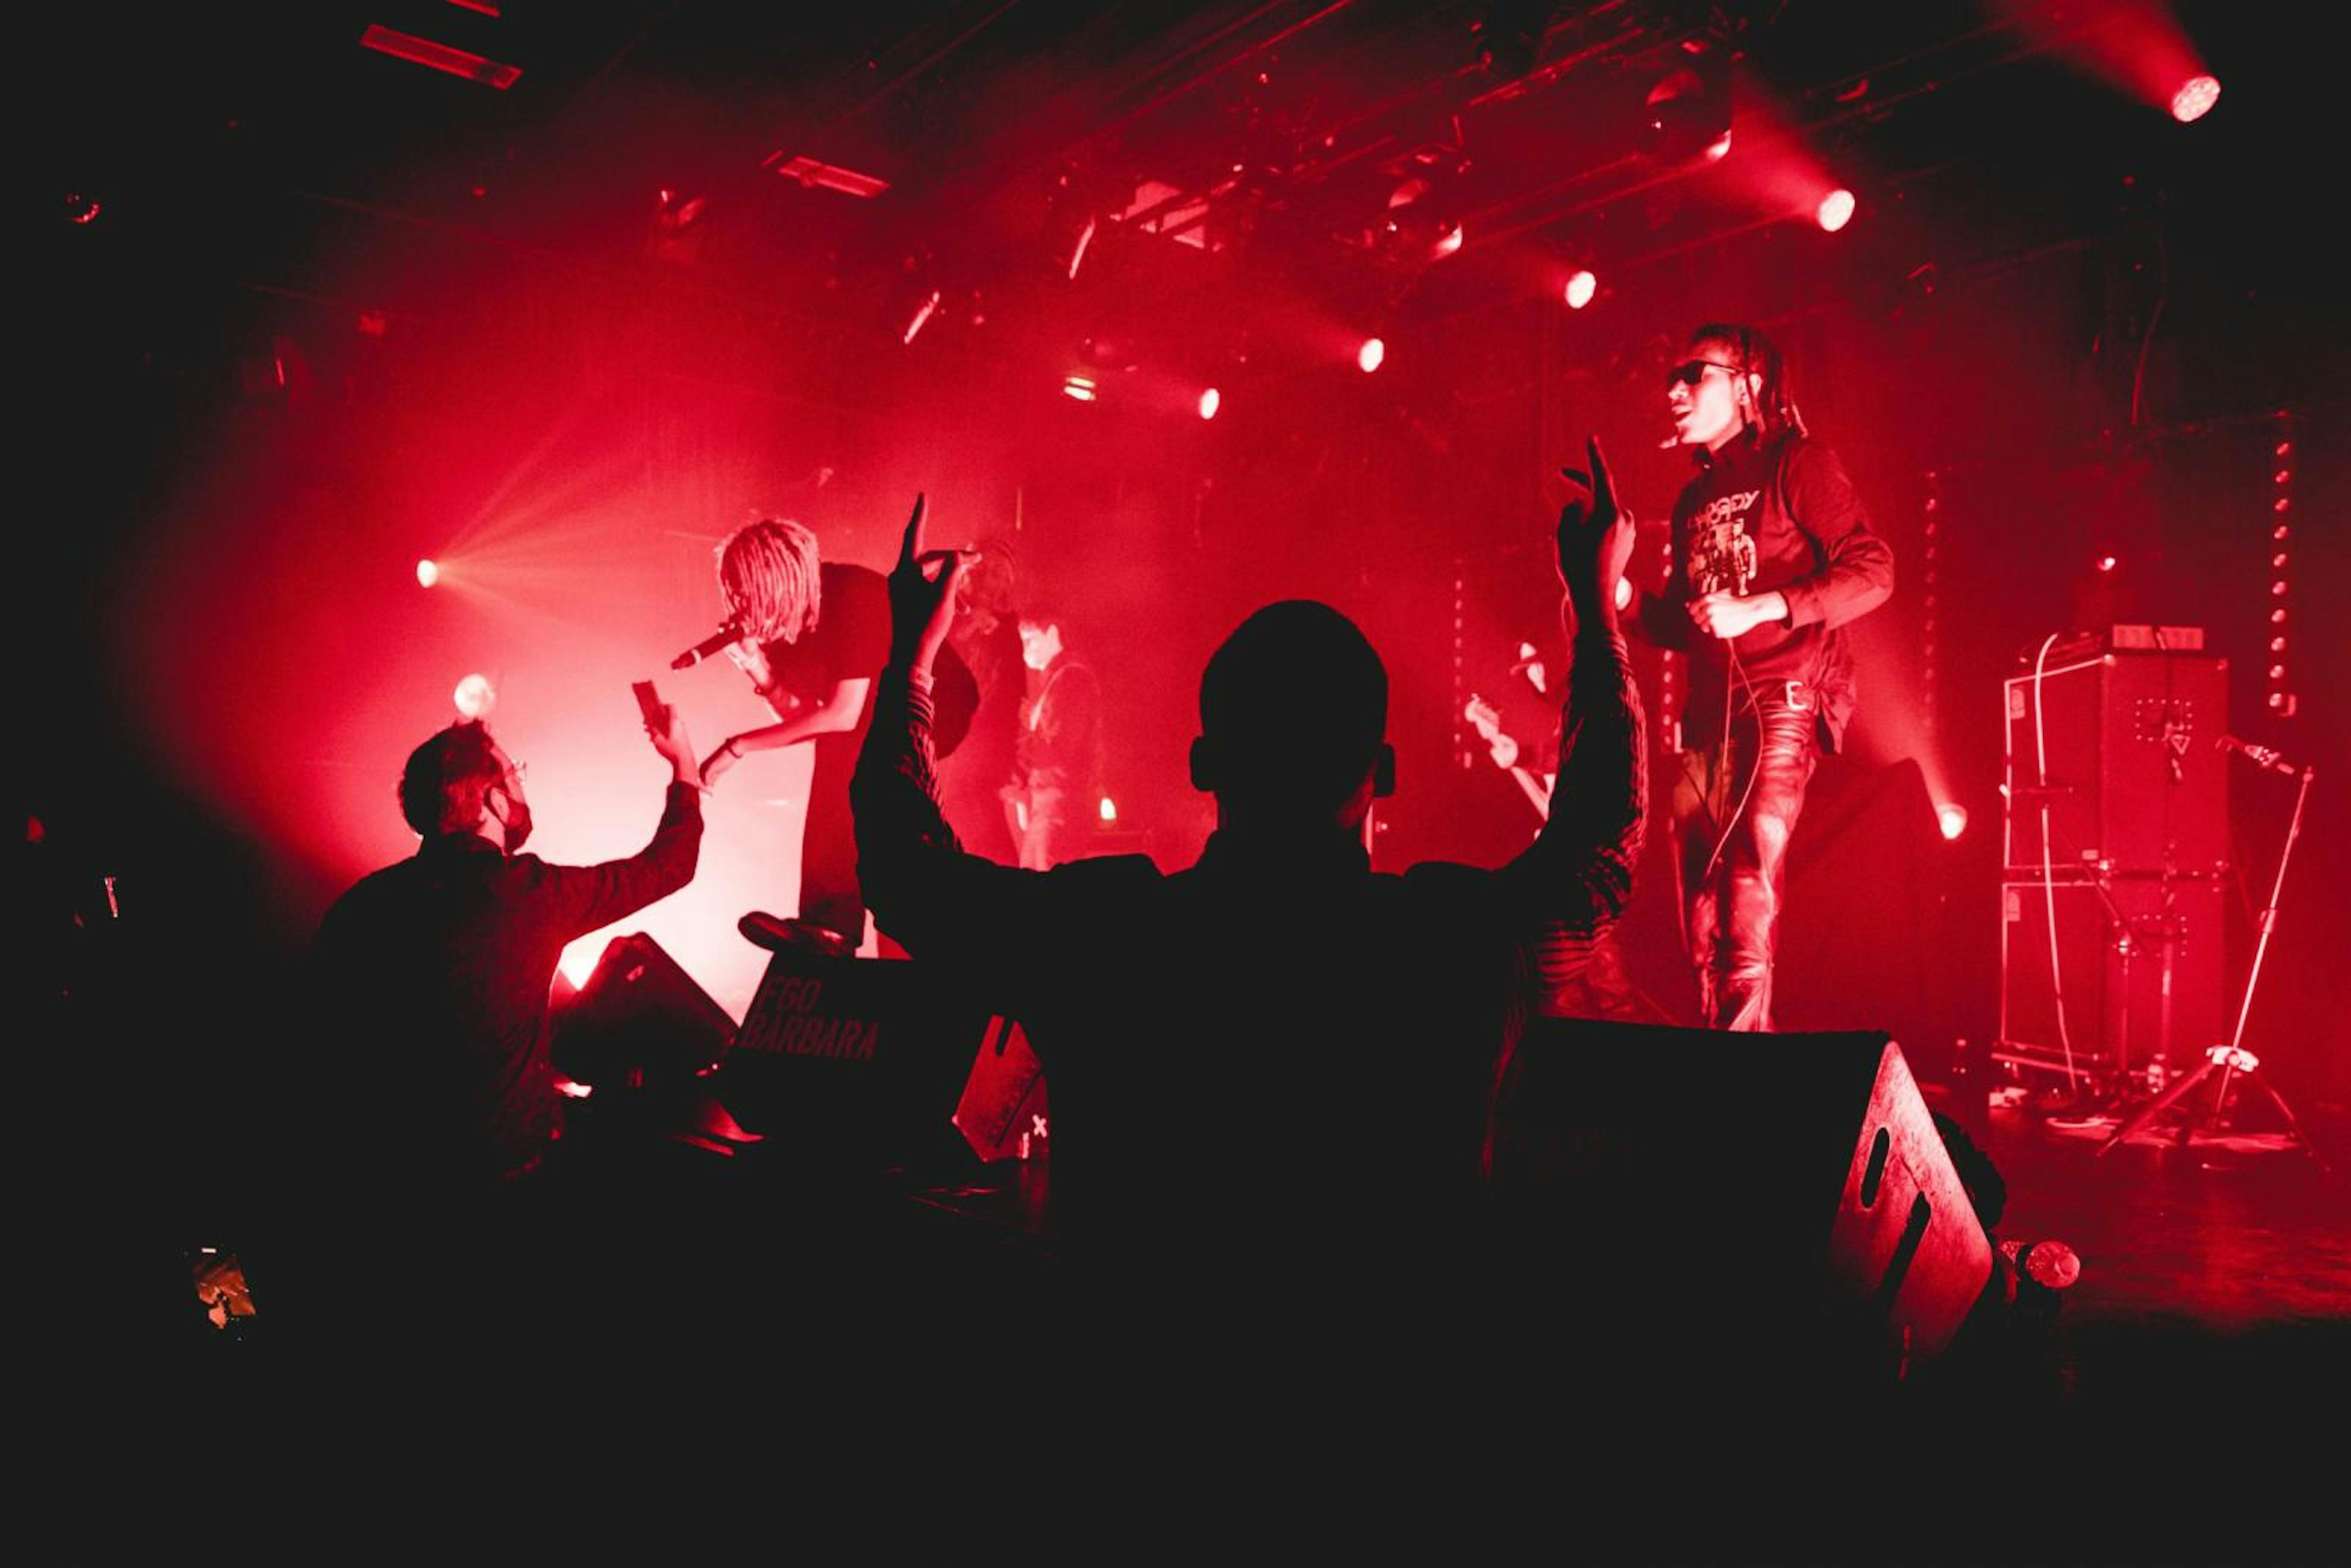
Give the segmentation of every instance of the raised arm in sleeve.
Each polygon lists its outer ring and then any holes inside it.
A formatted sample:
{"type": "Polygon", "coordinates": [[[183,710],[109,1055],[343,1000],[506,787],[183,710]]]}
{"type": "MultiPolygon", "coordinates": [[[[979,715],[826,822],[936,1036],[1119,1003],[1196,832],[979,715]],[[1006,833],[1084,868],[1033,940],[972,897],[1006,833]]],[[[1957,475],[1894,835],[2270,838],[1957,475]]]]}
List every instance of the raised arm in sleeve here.
{"type": "Polygon", "coordinates": [[[695,875],[703,830],[700,792],[691,785],[674,782],[668,786],[664,812],[651,841],[636,855],[588,866],[547,866],[563,923],[580,932],[590,931],[622,918],[687,885],[695,875]]]}
{"type": "Polygon", "coordinates": [[[911,680],[904,667],[893,664],[875,680],[873,715],[851,785],[860,883],[878,927],[918,958],[935,956],[977,967],[1018,986],[1019,971],[1036,959],[1035,922],[1042,917],[1049,874],[998,864],[965,851],[940,807],[932,739],[934,707],[929,682],[911,680]]]}
{"type": "Polygon", "coordinates": [[[1634,869],[1643,843],[1646,794],[1646,725],[1624,638],[1614,630],[1580,630],[1573,646],[1571,672],[1563,707],[1560,768],[1552,795],[1552,812],[1533,844],[1498,873],[1505,918],[1529,948],[1533,969],[1547,989],[1571,979],[1587,966],[1593,943],[1620,916],[1630,896],[1634,869]]]}

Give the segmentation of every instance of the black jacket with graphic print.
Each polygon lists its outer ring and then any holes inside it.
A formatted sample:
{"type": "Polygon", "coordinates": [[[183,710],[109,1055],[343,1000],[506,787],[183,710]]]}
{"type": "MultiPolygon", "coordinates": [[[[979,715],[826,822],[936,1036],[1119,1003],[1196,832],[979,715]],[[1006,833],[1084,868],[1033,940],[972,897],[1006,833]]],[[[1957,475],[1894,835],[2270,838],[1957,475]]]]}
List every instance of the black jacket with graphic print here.
{"type": "Polygon", "coordinates": [[[1698,449],[1699,473],[1678,496],[1672,517],[1673,565],[1663,593],[1644,598],[1634,622],[1650,642],[1687,654],[1688,689],[1682,719],[1686,745],[1704,745],[1720,727],[1730,689],[1803,681],[1816,697],[1826,745],[1839,746],[1855,701],[1852,657],[1839,628],[1886,601],[1894,588],[1892,550],[1870,528],[1866,512],[1844,466],[1829,447],[1792,432],[1765,440],[1750,432],[1712,453],[1698,449]],[[1700,633],[1687,617],[1689,601],[1709,591],[1737,589],[1741,575],[1748,596],[1776,591],[1786,598],[1789,614],[1727,642],[1700,633]]]}

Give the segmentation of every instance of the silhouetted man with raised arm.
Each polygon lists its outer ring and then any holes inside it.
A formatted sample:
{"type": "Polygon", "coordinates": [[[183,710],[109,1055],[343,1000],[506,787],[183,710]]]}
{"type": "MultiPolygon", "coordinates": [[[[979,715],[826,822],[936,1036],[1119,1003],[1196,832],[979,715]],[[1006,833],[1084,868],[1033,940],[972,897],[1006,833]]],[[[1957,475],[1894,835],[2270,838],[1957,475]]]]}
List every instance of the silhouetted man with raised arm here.
{"type": "Polygon", "coordinates": [[[1631,539],[1595,442],[1592,482],[1562,512],[1556,537],[1571,654],[1557,809],[1534,844],[1499,870],[1432,862],[1398,875],[1370,871],[1361,827],[1374,800],[1395,786],[1384,664],[1354,623],[1327,604],[1290,600],[1256,611],[1217,649],[1203,676],[1191,779],[1217,798],[1217,827],[1195,866],[1167,874],[1139,855],[1078,861],[1044,872],[1000,866],[965,852],[937,807],[931,779],[929,674],[969,552],[925,550],[918,499],[890,583],[893,647],[852,789],[862,882],[879,923],[942,983],[1025,1022],[1052,1085],[1052,1180],[1063,1265],[1087,1310],[1074,1333],[1158,1324],[1151,1353],[1167,1375],[1333,1360],[1374,1343],[1408,1354],[1478,1310],[1473,1256],[1488,1109],[1544,977],[1573,973],[1625,903],[1642,831],[1642,727],[1613,601],[1631,539]]]}

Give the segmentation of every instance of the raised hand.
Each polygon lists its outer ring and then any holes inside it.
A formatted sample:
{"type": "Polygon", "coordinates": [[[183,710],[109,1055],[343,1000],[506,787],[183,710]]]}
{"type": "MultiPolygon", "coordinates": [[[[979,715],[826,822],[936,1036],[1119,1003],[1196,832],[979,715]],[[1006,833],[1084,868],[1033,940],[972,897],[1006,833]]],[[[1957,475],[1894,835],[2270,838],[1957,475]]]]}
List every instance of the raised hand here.
{"type": "Polygon", "coordinates": [[[1595,435],[1587,438],[1590,473],[1567,468],[1561,472],[1573,488],[1560,515],[1556,538],[1560,578],[1580,612],[1593,611],[1613,621],[1618,583],[1630,559],[1635,532],[1632,514],[1621,509],[1600,442],[1595,435]]]}
{"type": "Polygon", "coordinates": [[[956,601],[956,585],[964,571],[980,559],[978,551],[949,549],[926,551],[924,547],[925,497],[918,494],[903,538],[900,555],[887,582],[892,615],[892,662],[926,675],[951,625],[956,601]]]}
{"type": "Polygon", "coordinates": [[[715,789],[719,779],[740,759],[733,737],[728,742],[723,744],[704,759],[695,770],[695,779],[705,789],[715,789]]]}
{"type": "Polygon", "coordinates": [[[655,751],[677,768],[698,773],[695,760],[694,745],[681,712],[674,704],[663,704],[659,709],[661,722],[658,728],[649,716],[645,723],[646,733],[655,751]]]}

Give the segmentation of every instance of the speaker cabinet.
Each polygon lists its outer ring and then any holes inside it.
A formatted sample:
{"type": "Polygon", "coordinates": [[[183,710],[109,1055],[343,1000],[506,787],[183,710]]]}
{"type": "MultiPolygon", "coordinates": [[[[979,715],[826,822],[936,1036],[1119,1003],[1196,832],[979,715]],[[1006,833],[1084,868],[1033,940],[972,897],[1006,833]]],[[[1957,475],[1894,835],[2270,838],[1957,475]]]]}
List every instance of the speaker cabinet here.
{"type": "Polygon", "coordinates": [[[734,1020],[651,936],[636,932],[613,938],[579,993],[556,1007],[549,1058],[558,1071],[580,1082],[603,1086],[651,1080],[682,1080],[707,1071],[724,1060],[735,1032],[734,1020]]]}
{"type": "Polygon", "coordinates": [[[2219,879],[2116,874],[2047,883],[2012,880],[2002,885],[2002,947],[2000,1040],[2003,1055],[2038,1066],[2062,1068],[2069,1046],[2079,1068],[2116,1074],[2140,1071],[2160,1053],[2175,1069],[2227,1036],[2223,988],[2223,898],[2219,879]]]}
{"type": "Polygon", "coordinates": [[[2007,862],[2011,879],[2083,869],[2143,873],[2212,873],[2229,860],[2226,755],[2215,744],[2227,731],[2227,660],[2199,653],[2118,650],[2074,658],[2006,681],[2007,862]]]}
{"type": "Polygon", "coordinates": [[[1639,1379],[1673,1372],[1701,1384],[1777,1370],[1884,1379],[1950,1346],[1992,1279],[1991,1246],[1898,1045],[1884,1032],[1755,1035],[1561,1019],[1534,1027],[1515,1052],[1494,1112],[1490,1173],[1506,1270],[1570,1282],[1544,1293],[1580,1356],[1621,1357],[1624,1375],[1639,1379]]]}
{"type": "Polygon", "coordinates": [[[956,1130],[955,1114],[994,1020],[984,1008],[957,999],[930,969],[914,961],[848,957],[786,943],[776,948],[716,1084],[720,1097],[740,1124],[767,1137],[774,1157],[871,1169],[969,1160],[975,1147],[956,1130]]]}

